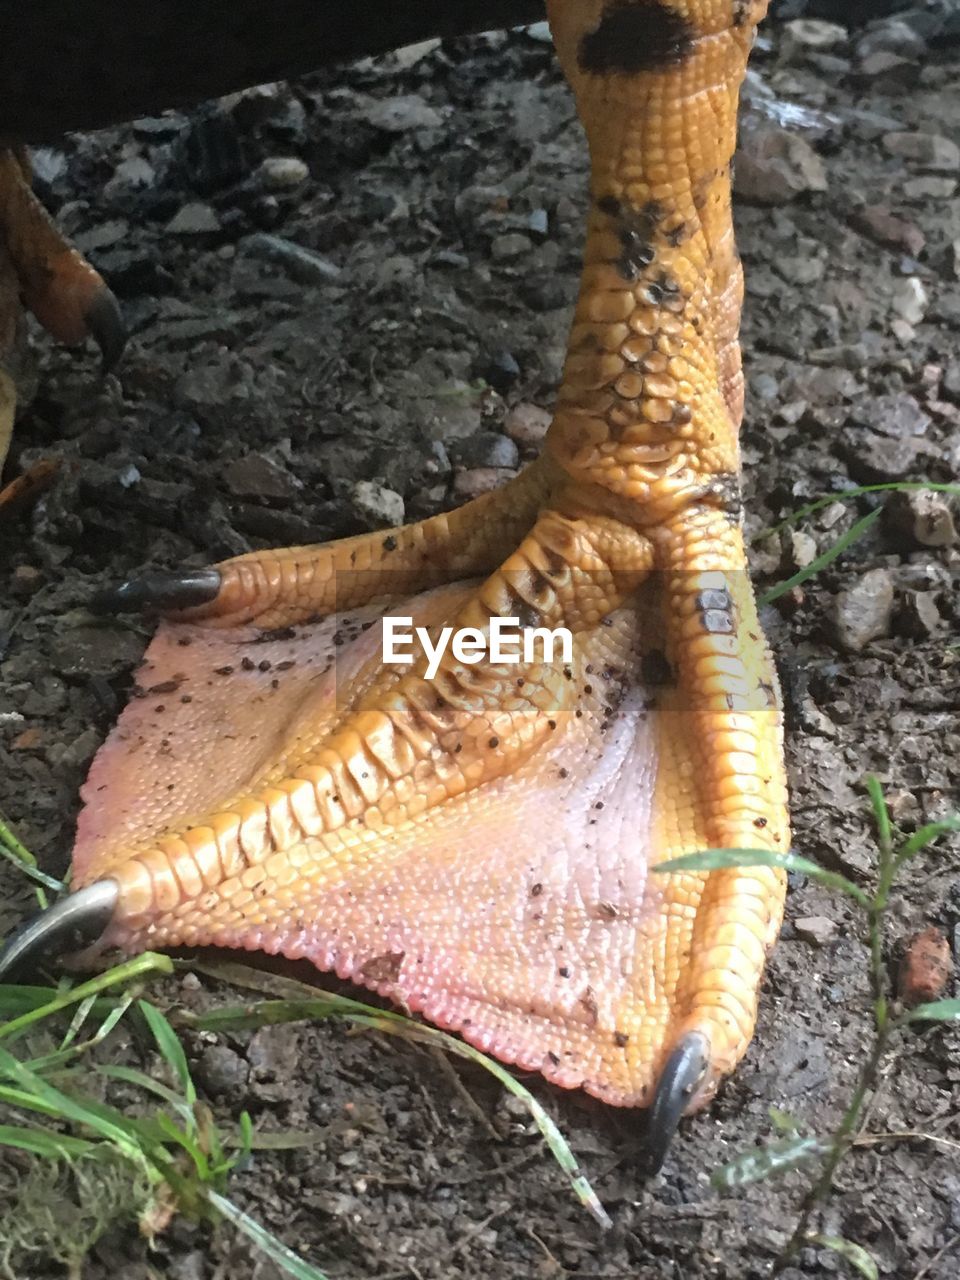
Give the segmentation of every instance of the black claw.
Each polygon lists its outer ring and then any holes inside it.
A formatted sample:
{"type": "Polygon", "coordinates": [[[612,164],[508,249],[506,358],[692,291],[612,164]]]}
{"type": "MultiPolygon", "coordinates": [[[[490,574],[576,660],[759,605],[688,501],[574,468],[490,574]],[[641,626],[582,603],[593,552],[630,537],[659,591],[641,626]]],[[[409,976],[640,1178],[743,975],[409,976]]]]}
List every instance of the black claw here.
{"type": "Polygon", "coordinates": [[[213,601],[221,589],[221,574],[215,567],[192,570],[148,573],[98,593],[90,603],[90,608],[97,612],[108,613],[136,612],[148,609],[177,610],[192,608],[213,601]]]}
{"type": "Polygon", "coordinates": [[[679,1123],[704,1077],[710,1062],[710,1047],[706,1036],[699,1032],[690,1032],[679,1041],[668,1058],[656,1087],[654,1098],[649,1114],[646,1140],[641,1160],[643,1174],[651,1177],[660,1170],[679,1123]]]}
{"type": "Polygon", "coordinates": [[[107,374],[116,364],[122,355],[126,345],[128,335],[119,304],[113,292],[105,287],[99,291],[84,317],[87,327],[99,346],[102,358],[102,373],[107,374]]]}
{"type": "Polygon", "coordinates": [[[36,963],[39,958],[51,959],[90,944],[100,936],[112,918],[118,897],[118,885],[113,879],[97,882],[63,899],[23,926],[9,939],[0,952],[0,981],[9,981],[14,973],[36,963]]]}

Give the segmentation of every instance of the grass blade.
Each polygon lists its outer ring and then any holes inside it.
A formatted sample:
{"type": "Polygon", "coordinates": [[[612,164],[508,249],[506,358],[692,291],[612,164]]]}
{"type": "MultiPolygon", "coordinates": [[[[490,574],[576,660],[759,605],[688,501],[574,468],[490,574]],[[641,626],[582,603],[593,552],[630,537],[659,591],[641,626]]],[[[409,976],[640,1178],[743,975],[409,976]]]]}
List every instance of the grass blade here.
{"type": "Polygon", "coordinates": [[[39,906],[44,910],[49,902],[43,889],[48,889],[57,894],[62,893],[67,888],[64,883],[49,876],[40,870],[35,857],[19,840],[4,820],[0,816],[0,855],[13,863],[25,874],[37,884],[36,894],[39,906]]]}
{"type": "Polygon", "coordinates": [[[122,984],[151,973],[173,974],[174,968],[173,961],[167,956],[151,952],[147,952],[135,958],[114,967],[78,986],[59,991],[44,1005],[36,1006],[8,1022],[0,1024],[0,1039],[9,1039],[18,1035],[31,1025],[84,1000],[89,996],[99,994],[113,986],[122,984]]]}
{"type": "Polygon", "coordinates": [[[829,548],[809,564],[786,580],[771,588],[760,596],[758,604],[763,605],[771,603],[820,572],[835,560],[854,543],[864,536],[882,514],[882,509],[878,508],[860,519],[829,548]]]}
{"type": "Polygon", "coordinates": [[[188,1026],[206,1030],[249,1029],[281,1023],[335,1017],[382,1032],[399,1035],[415,1042],[438,1045],[448,1052],[478,1064],[525,1104],[576,1196],[602,1226],[609,1227],[612,1223],[563,1135],[538,1101],[505,1067],[453,1036],[390,1011],[384,1011],[332,993],[324,993],[316,998],[274,1000],[223,1008],[205,1014],[184,1016],[188,1026]]]}
{"type": "Polygon", "coordinates": [[[925,481],[911,482],[881,482],[873,485],[858,486],[825,495],[795,510],[776,525],[761,530],[757,537],[759,539],[775,535],[836,502],[852,501],[862,496],[885,492],[918,492],[925,491],[938,492],[960,496],[960,485],[925,481]]]}
{"type": "Polygon", "coordinates": [[[714,1171],[710,1179],[712,1185],[719,1190],[728,1190],[741,1187],[788,1172],[823,1156],[829,1149],[829,1144],[816,1137],[794,1137],[777,1141],[744,1153],[714,1171]]]}
{"type": "Polygon", "coordinates": [[[225,1196],[210,1189],[205,1189],[203,1194],[208,1203],[239,1230],[285,1273],[297,1280],[330,1280],[327,1275],[301,1258],[225,1196]]]}
{"type": "Polygon", "coordinates": [[[922,827],[909,838],[898,853],[896,864],[897,868],[928,846],[944,834],[960,831],[960,817],[948,817],[948,818],[930,823],[922,827]]]}
{"type": "Polygon", "coordinates": [[[90,1141],[39,1128],[29,1128],[6,1125],[0,1125],[0,1146],[14,1147],[42,1157],[51,1159],[70,1158],[85,1154],[95,1149],[96,1144],[90,1141]]]}
{"type": "Polygon", "coordinates": [[[799,855],[759,849],[709,849],[692,853],[657,864],[653,869],[657,873],[675,874],[693,871],[711,871],[736,867],[765,866],[803,874],[826,886],[845,893],[863,907],[869,907],[870,901],[868,895],[849,879],[799,855]]]}
{"type": "Polygon", "coordinates": [[[907,1023],[926,1021],[937,1021],[942,1022],[960,1020],[960,999],[955,998],[922,1004],[917,1006],[904,1015],[901,1021],[907,1023]]]}
{"type": "Polygon", "coordinates": [[[197,1099],[196,1090],[190,1074],[185,1051],[169,1021],[159,1009],[145,1000],[138,1000],[138,1008],[147,1022],[162,1055],[167,1062],[180,1084],[187,1104],[192,1107],[197,1099]]]}
{"type": "Polygon", "coordinates": [[[857,1271],[868,1280],[879,1280],[879,1271],[876,1263],[869,1253],[861,1246],[844,1238],[815,1234],[807,1237],[807,1241],[812,1244],[818,1244],[836,1253],[847,1261],[857,1271]]]}

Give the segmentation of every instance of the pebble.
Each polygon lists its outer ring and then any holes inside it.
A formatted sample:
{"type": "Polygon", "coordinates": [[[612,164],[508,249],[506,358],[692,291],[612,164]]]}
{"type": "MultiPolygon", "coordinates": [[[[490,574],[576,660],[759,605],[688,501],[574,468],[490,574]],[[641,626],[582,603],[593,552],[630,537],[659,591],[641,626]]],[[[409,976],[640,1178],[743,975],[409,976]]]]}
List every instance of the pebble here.
{"type": "MultiPolygon", "coordinates": [[[[504,432],[521,447],[537,447],[543,442],[553,417],[549,411],[537,405],[527,402],[521,402],[510,409],[505,417],[504,432]]],[[[960,365],[957,372],[960,374],[960,365]]]]}
{"type": "Polygon", "coordinates": [[[130,191],[144,190],[153,186],[156,180],[156,173],[153,167],[143,156],[132,156],[120,162],[103,190],[104,198],[111,199],[130,191]]]}
{"type": "Polygon", "coordinates": [[[396,491],[369,480],[362,480],[355,483],[351,492],[352,503],[356,512],[370,528],[401,525],[404,520],[405,510],[403,496],[396,491]]]}
{"type": "Polygon", "coordinates": [[[918,257],[926,245],[926,237],[917,225],[893,214],[884,206],[867,206],[853,212],[850,217],[850,223],[853,228],[885,247],[897,250],[902,250],[914,257],[918,257]]]}
{"type": "Polygon", "coordinates": [[[510,261],[528,253],[534,248],[530,237],[516,231],[496,236],[493,240],[490,247],[490,256],[495,261],[510,261]]]}
{"type": "Polygon", "coordinates": [[[817,544],[814,538],[804,531],[794,530],[790,532],[790,553],[793,564],[798,569],[807,567],[814,561],[819,553],[817,544]]]}
{"type": "Polygon", "coordinates": [[[276,264],[296,283],[307,285],[320,285],[337,279],[340,275],[340,268],[319,254],[282,237],[264,232],[259,232],[247,237],[242,243],[242,248],[248,256],[276,264]]]}
{"type": "Polygon", "coordinates": [[[931,926],[912,936],[907,943],[898,975],[898,992],[905,1005],[909,1007],[939,999],[953,974],[954,966],[949,943],[944,934],[935,927],[931,926]]]}
{"type": "Polygon", "coordinates": [[[237,497],[282,500],[292,499],[303,486],[298,478],[263,454],[250,453],[229,462],[223,469],[223,479],[230,492],[237,497]]]}
{"type": "Polygon", "coordinates": [[[179,235],[201,235],[219,231],[221,227],[220,219],[212,206],[203,202],[191,202],[181,207],[165,228],[168,233],[179,235]]]}
{"type": "Polygon", "coordinates": [[[520,376],[521,371],[518,362],[511,352],[501,350],[494,353],[479,369],[480,376],[493,388],[501,394],[505,394],[510,389],[520,376]]]}
{"type": "Polygon", "coordinates": [[[519,452],[516,442],[508,436],[488,431],[480,431],[466,438],[450,442],[449,447],[450,456],[455,466],[465,469],[483,467],[517,469],[519,463],[519,452]]]}
{"type": "Polygon", "coordinates": [[[400,95],[395,97],[379,100],[371,100],[360,110],[359,115],[370,124],[384,132],[397,134],[416,129],[436,128],[442,125],[444,118],[419,95],[400,95]]]}
{"type": "Polygon", "coordinates": [[[516,473],[511,469],[492,467],[479,467],[470,469],[457,471],[454,476],[453,494],[456,499],[464,501],[481,496],[498,488],[513,478],[516,473]]]}
{"type": "Polygon", "coordinates": [[[929,295],[921,280],[915,276],[908,276],[897,282],[892,290],[891,308],[894,313],[909,324],[914,326],[922,322],[929,306],[929,295]]]}
{"type": "Polygon", "coordinates": [[[257,174],[260,184],[267,189],[276,191],[293,189],[301,185],[309,176],[308,166],[299,157],[277,157],[267,157],[259,167],[257,174]]]}
{"type": "Polygon", "coordinates": [[[867,427],[888,436],[898,438],[924,436],[932,421],[913,395],[905,392],[891,394],[872,397],[864,397],[857,401],[852,412],[852,418],[867,427]]]}
{"type": "Polygon", "coordinates": [[[936,601],[935,594],[930,592],[908,591],[904,594],[897,616],[897,633],[909,638],[924,639],[936,632],[942,620],[936,601]]]}
{"type": "Polygon", "coordinates": [[[883,144],[888,153],[916,163],[922,168],[936,172],[948,173],[960,170],[960,146],[945,136],[920,132],[895,132],[883,136],[883,144]]]}
{"type": "Polygon", "coordinates": [[[826,171],[820,157],[803,138],[785,129],[766,129],[747,134],[737,156],[734,182],[736,193],[745,202],[773,206],[787,204],[805,192],[824,192],[828,186],[826,171]]]}
{"type": "Polygon", "coordinates": [[[858,40],[855,51],[858,58],[862,61],[879,52],[887,52],[896,54],[900,57],[916,60],[922,59],[926,52],[926,43],[922,36],[905,22],[896,19],[880,23],[870,29],[858,40]]]}
{"type": "Polygon", "coordinates": [[[859,76],[865,80],[874,81],[882,78],[886,86],[895,85],[901,88],[911,87],[917,84],[920,78],[920,67],[913,59],[900,57],[897,53],[882,50],[871,54],[860,61],[858,69],[859,76]]]}
{"type": "Polygon", "coordinates": [[[842,443],[851,476],[861,483],[872,483],[901,479],[909,474],[915,466],[918,448],[914,439],[884,436],[874,431],[857,431],[845,434],[842,443]]]}
{"type": "Polygon", "coordinates": [[[247,1086],[249,1075],[249,1065],[237,1052],[225,1045],[216,1044],[208,1047],[204,1050],[196,1064],[195,1069],[196,1078],[206,1093],[212,1098],[242,1096],[247,1086]]]}
{"type": "Polygon", "coordinates": [[[922,203],[928,200],[950,199],[957,192],[957,182],[954,178],[931,175],[924,175],[908,179],[903,185],[903,193],[908,199],[917,201],[922,203]]]}
{"type": "Polygon", "coordinates": [[[838,927],[837,923],[823,916],[810,916],[794,919],[792,923],[797,936],[802,940],[817,946],[823,947],[829,944],[836,935],[838,927]]]}
{"type": "Polygon", "coordinates": [[[788,58],[798,50],[813,50],[821,52],[832,49],[845,44],[849,38],[847,28],[839,24],[819,19],[806,19],[800,18],[784,24],[781,40],[781,51],[788,58]]]}
{"type": "Polygon", "coordinates": [[[851,652],[860,652],[873,640],[889,634],[894,604],[894,590],[891,574],[885,569],[877,568],[864,573],[854,586],[839,593],[834,602],[834,622],[837,639],[842,647],[851,652]]]}
{"type": "Polygon", "coordinates": [[[918,490],[892,493],[885,503],[885,515],[892,525],[906,533],[919,545],[934,548],[951,546],[957,543],[957,531],[951,507],[945,495],[932,490],[918,490]]]}

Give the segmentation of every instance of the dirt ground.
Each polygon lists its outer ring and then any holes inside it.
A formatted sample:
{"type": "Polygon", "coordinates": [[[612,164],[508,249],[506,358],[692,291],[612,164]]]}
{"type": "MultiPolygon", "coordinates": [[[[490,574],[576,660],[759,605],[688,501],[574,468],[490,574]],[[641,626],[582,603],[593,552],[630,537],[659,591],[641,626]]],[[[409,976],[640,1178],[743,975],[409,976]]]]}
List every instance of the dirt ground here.
{"type": "MultiPolygon", "coordinates": [[[[36,504],[0,525],[0,810],[52,873],[65,869],[83,774],[127,694],[150,624],[97,618],[85,608],[93,592],[145,566],[201,565],[254,547],[331,538],[405,516],[427,515],[513,473],[555,391],[576,287],[584,210],[585,149],[570,99],[543,35],[517,32],[425,48],[82,138],[37,155],[38,190],[119,293],[134,336],[118,371],[99,384],[93,360],[36,339],[40,382],[17,431],[7,477],[41,456],[63,458],[61,478],[36,504]]],[[[299,1252],[340,1280],[498,1276],[530,1279],[762,1277],[793,1220],[801,1176],[720,1196],[707,1186],[711,1170],[771,1133],[771,1105],[823,1132],[838,1119],[868,1036],[864,932],[847,903],[798,880],[765,981],[758,1034],[745,1062],[708,1111],[685,1123],[662,1175],[644,1184],[634,1168],[642,1120],[530,1082],[568,1135],[616,1223],[606,1235],[578,1208],[524,1113],[480,1072],[453,1067],[486,1116],[484,1125],[424,1051],[324,1024],[187,1040],[199,1083],[224,1125],[246,1107],[262,1129],[309,1129],[318,1144],[305,1151],[261,1155],[233,1182],[234,1197],[299,1252]]],[[[757,535],[815,496],[874,481],[960,479],[960,159],[960,49],[945,30],[917,20],[912,40],[865,34],[766,31],[754,62],[739,174],[738,231],[747,276],[745,482],[750,533],[757,535]],[[945,138],[947,146],[895,141],[916,131],[945,138]]],[[[831,506],[791,533],[755,541],[754,577],[761,591],[794,572],[877,504],[885,510],[864,541],[765,615],[785,686],[796,849],[866,883],[875,857],[863,776],[878,775],[905,830],[956,809],[960,779],[959,547],[948,508],[881,494],[831,506]]],[[[891,1061],[867,1131],[896,1136],[859,1148],[843,1170],[825,1228],[862,1243],[897,1280],[960,1276],[960,1030],[912,1032],[891,1061]]],[[[108,1234],[88,1261],[89,1280],[267,1280],[276,1273],[231,1231],[177,1222],[150,1255],[133,1230],[108,1234]]],[[[935,924],[957,948],[960,893],[957,847],[944,844],[909,870],[891,911],[890,966],[914,931],[935,924]]],[[[193,974],[152,988],[160,1004],[193,1007],[242,997],[193,974]]],[[[28,887],[2,868],[1,934],[28,908],[28,887]]],[[[808,1249],[793,1275],[844,1272],[834,1255],[808,1249]]],[[[142,1066],[142,1049],[120,1038],[112,1054],[142,1066]]]]}

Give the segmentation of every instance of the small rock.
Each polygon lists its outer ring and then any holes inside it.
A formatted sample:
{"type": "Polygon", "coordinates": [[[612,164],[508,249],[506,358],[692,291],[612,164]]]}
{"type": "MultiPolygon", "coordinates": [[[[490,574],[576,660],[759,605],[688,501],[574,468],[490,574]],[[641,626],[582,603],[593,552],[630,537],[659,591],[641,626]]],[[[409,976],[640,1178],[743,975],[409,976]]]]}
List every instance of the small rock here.
{"type": "Polygon", "coordinates": [[[156,173],[152,165],[143,156],[132,156],[120,162],[117,166],[112,177],[105,185],[103,194],[108,200],[131,191],[144,190],[153,186],[156,180],[156,173]]]}
{"type": "Polygon", "coordinates": [[[538,447],[545,437],[552,420],[550,412],[532,403],[522,402],[509,410],[504,421],[504,429],[507,435],[521,447],[538,447]]]}
{"type": "Polygon", "coordinates": [[[898,975],[898,991],[903,1003],[909,1007],[936,1000],[941,996],[953,973],[954,966],[949,943],[943,933],[935,927],[931,926],[915,935],[908,941],[898,975]]]}
{"type": "Polygon", "coordinates": [[[920,813],[920,807],[914,794],[906,789],[901,788],[886,792],[887,807],[893,820],[900,826],[905,821],[916,819],[920,813]]]}
{"type": "Polygon", "coordinates": [[[951,507],[946,495],[930,490],[895,492],[887,499],[884,510],[887,518],[893,526],[908,534],[919,545],[929,547],[944,547],[954,545],[957,541],[957,531],[951,507]]]}
{"type": "Polygon", "coordinates": [[[249,1076],[249,1065],[237,1052],[225,1045],[216,1044],[206,1048],[195,1066],[196,1078],[210,1098],[231,1097],[236,1098],[243,1095],[247,1085],[249,1076]]]}
{"type": "Polygon", "coordinates": [[[513,439],[495,432],[481,431],[461,440],[450,442],[449,452],[454,465],[464,469],[483,467],[516,469],[519,464],[519,451],[513,439]]]}
{"type": "Polygon", "coordinates": [[[171,234],[184,235],[192,235],[207,234],[221,230],[220,219],[212,206],[203,202],[192,202],[183,206],[166,226],[166,231],[171,234]]]}
{"type": "Polygon", "coordinates": [[[33,177],[41,183],[51,185],[66,174],[68,168],[66,155],[62,151],[46,147],[31,148],[30,155],[30,166],[33,177]]]}
{"type": "Polygon", "coordinates": [[[851,476],[860,483],[869,484],[901,479],[909,474],[915,467],[919,445],[913,439],[888,437],[873,431],[857,431],[844,434],[841,441],[851,476]]]}
{"type": "Polygon", "coordinates": [[[258,179],[262,186],[270,190],[289,190],[300,186],[309,176],[308,166],[298,157],[276,157],[267,157],[261,164],[257,172],[258,179]]]}
{"type": "Polygon", "coordinates": [[[960,147],[950,139],[941,135],[918,132],[895,132],[883,136],[883,144],[888,153],[915,163],[920,167],[931,171],[949,173],[960,170],[960,147]]]}
{"type": "Polygon", "coordinates": [[[806,191],[827,191],[828,183],[823,162],[810,145],[797,134],[784,129],[763,129],[746,135],[737,156],[735,167],[735,189],[738,196],[746,202],[773,206],[787,204],[806,191]]]}
{"type": "Polygon", "coordinates": [[[814,561],[819,553],[817,544],[814,538],[806,532],[793,530],[790,535],[790,553],[793,564],[798,569],[807,567],[814,561]]]}
{"type": "Polygon", "coordinates": [[[935,632],[942,620],[936,602],[935,593],[908,590],[904,595],[896,620],[896,629],[898,634],[915,639],[925,639],[935,632]]]}
{"type": "Polygon", "coordinates": [[[859,62],[858,73],[859,77],[868,81],[883,79],[885,86],[911,87],[917,84],[920,78],[920,68],[917,62],[888,51],[882,50],[871,54],[859,62]]]}
{"type": "Polygon", "coordinates": [[[360,116],[373,126],[387,133],[401,133],[416,129],[436,128],[442,125],[444,118],[419,95],[402,95],[388,99],[370,100],[360,111],[360,116]]]}
{"type": "Polygon", "coordinates": [[[929,306],[929,296],[921,280],[915,276],[909,276],[899,280],[894,287],[891,299],[891,309],[901,319],[914,326],[922,322],[929,306]]]}
{"type": "Polygon", "coordinates": [[[960,402],[960,359],[952,359],[945,369],[942,382],[942,388],[945,395],[960,402]]]}
{"type": "Polygon", "coordinates": [[[529,253],[533,247],[531,239],[526,235],[516,232],[499,235],[493,239],[490,249],[490,255],[494,261],[508,261],[529,253]]]}
{"type": "Polygon", "coordinates": [[[510,351],[498,351],[493,354],[486,363],[481,366],[478,371],[487,384],[502,395],[510,389],[520,376],[521,371],[518,363],[510,351]]]}
{"type": "Polygon", "coordinates": [[[527,226],[530,233],[536,237],[543,239],[547,236],[549,227],[548,216],[547,211],[542,208],[531,210],[527,218],[527,226]]]}
{"type": "Polygon", "coordinates": [[[846,43],[848,36],[848,30],[840,24],[818,19],[801,19],[785,23],[783,30],[781,48],[788,57],[797,50],[811,50],[821,52],[835,48],[846,43]]]}
{"type": "Polygon", "coordinates": [[[884,206],[868,206],[857,210],[850,217],[850,223],[853,228],[885,247],[906,252],[914,257],[918,257],[926,245],[926,237],[918,226],[894,215],[884,206]]]}
{"type": "Polygon", "coordinates": [[[70,773],[84,771],[88,768],[101,743],[101,734],[92,726],[86,729],[70,742],[49,750],[48,755],[49,760],[58,770],[70,773]]]}
{"type": "Polygon", "coordinates": [[[834,621],[837,638],[843,648],[851,652],[861,652],[872,640],[889,635],[894,603],[893,579],[887,570],[878,568],[866,572],[853,587],[838,594],[834,603],[834,621]]]}
{"type": "Polygon", "coordinates": [[[73,236],[74,245],[82,252],[86,254],[111,247],[125,240],[129,233],[129,225],[125,220],[118,219],[99,222],[90,229],[78,233],[73,236]]]}
{"type": "Polygon", "coordinates": [[[864,397],[855,403],[851,412],[851,420],[885,435],[897,438],[925,436],[932,420],[913,396],[905,392],[891,394],[873,397],[864,397]]]}
{"type": "Polygon", "coordinates": [[[888,52],[898,54],[901,58],[922,59],[926,52],[926,43],[921,35],[908,24],[898,19],[892,19],[876,25],[860,38],[856,46],[856,56],[862,61],[879,52],[888,52]]]}
{"type": "Polygon", "coordinates": [[[405,511],[403,497],[396,491],[367,480],[361,480],[354,484],[351,495],[354,509],[371,528],[403,524],[405,511]]]}
{"type": "Polygon", "coordinates": [[[804,941],[823,948],[832,941],[836,934],[838,926],[834,921],[822,916],[799,917],[792,922],[797,936],[804,941]]]}
{"type": "Polygon", "coordinates": [[[466,501],[497,489],[514,477],[516,473],[511,469],[488,467],[480,467],[467,470],[461,470],[455,473],[453,487],[453,496],[460,501],[466,501]]]}
{"type": "Polygon", "coordinates": [[[247,237],[242,243],[243,251],[251,257],[275,263],[296,283],[307,285],[319,285],[335,280],[340,276],[340,268],[315,252],[279,236],[263,232],[259,232],[247,237]]]}
{"type": "Polygon", "coordinates": [[[230,461],[223,470],[223,477],[229,491],[237,497],[285,500],[293,498],[302,486],[297,478],[263,454],[251,453],[230,461]]]}
{"type": "MultiPolygon", "coordinates": [[[[925,175],[908,179],[903,185],[903,193],[907,198],[921,203],[930,200],[950,199],[957,191],[957,182],[954,178],[932,175],[925,175]]],[[[917,256],[914,250],[912,255],[917,256]]]]}
{"type": "Polygon", "coordinates": [[[181,1256],[173,1259],[168,1263],[167,1274],[168,1280],[204,1280],[207,1273],[204,1253],[200,1250],[193,1250],[181,1256]]]}

